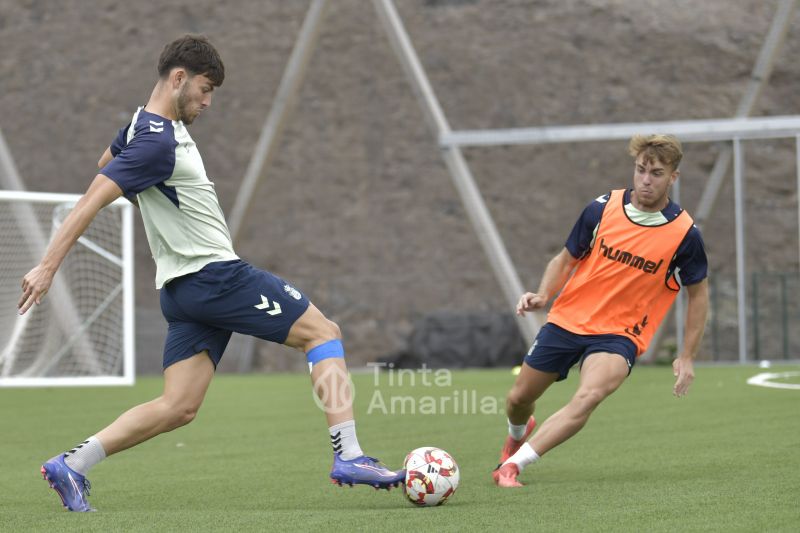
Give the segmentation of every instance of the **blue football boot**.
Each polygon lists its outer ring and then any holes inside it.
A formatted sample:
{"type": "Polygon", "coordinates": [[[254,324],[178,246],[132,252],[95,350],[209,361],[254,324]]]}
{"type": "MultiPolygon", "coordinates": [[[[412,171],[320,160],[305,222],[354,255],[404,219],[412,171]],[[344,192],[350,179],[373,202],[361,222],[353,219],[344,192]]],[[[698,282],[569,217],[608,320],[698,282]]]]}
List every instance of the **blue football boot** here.
{"type": "Polygon", "coordinates": [[[65,454],[61,454],[52,458],[42,465],[41,472],[44,478],[60,497],[64,506],[70,511],[81,512],[89,512],[96,511],[90,505],[86,498],[89,494],[90,482],[82,475],[69,468],[64,461],[65,454]]]}
{"type": "Polygon", "coordinates": [[[331,482],[340,486],[345,485],[365,484],[378,489],[389,489],[399,486],[404,483],[406,470],[393,471],[389,469],[375,458],[363,455],[350,460],[342,459],[340,453],[335,453],[333,466],[330,474],[331,482]]]}

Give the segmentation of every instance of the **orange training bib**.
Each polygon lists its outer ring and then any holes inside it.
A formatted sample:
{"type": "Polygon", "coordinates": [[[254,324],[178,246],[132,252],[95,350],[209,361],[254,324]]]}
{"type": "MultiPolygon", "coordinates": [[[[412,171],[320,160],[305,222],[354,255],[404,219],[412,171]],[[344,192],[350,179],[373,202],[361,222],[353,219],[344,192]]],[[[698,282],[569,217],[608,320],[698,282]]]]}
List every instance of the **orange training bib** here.
{"type": "Polygon", "coordinates": [[[628,218],[623,205],[624,190],[614,190],[611,194],[600,221],[593,248],[588,256],[582,259],[573,275],[555,301],[547,320],[573,333],[584,335],[614,334],[627,336],[636,344],[639,356],[645,351],[657,328],[672,304],[680,288],[673,274],[668,276],[668,268],[680,244],[693,224],[692,218],[684,210],[673,220],[658,226],[644,226],[635,223],[628,218]]]}

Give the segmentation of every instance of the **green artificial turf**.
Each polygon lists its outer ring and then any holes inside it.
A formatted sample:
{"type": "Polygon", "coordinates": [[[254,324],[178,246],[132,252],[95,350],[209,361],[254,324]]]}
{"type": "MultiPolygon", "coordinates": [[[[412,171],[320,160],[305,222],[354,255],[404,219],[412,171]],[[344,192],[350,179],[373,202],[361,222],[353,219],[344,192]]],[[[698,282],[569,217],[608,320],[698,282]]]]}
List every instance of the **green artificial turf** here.
{"type": "MultiPolygon", "coordinates": [[[[497,489],[489,477],[506,433],[503,399],[514,378],[508,370],[464,371],[449,373],[367,373],[355,375],[358,438],[365,451],[397,469],[408,450],[429,444],[450,451],[461,467],[461,486],[445,506],[419,509],[406,502],[400,491],[378,492],[368,487],[340,488],[328,483],[331,454],[324,417],[313,401],[307,375],[220,375],[215,378],[197,419],[191,424],[112,457],[93,469],[91,502],[100,512],[88,514],[67,513],[38,473],[41,462],[85,439],[131,406],[159,395],[161,378],[143,378],[129,388],[0,389],[2,476],[0,483],[0,531],[184,531],[349,530],[442,531],[493,530],[582,531],[797,531],[800,526],[800,391],[747,386],[746,379],[762,371],[753,366],[697,367],[697,378],[687,398],[672,398],[673,375],[668,367],[637,367],[628,381],[594,413],[584,430],[522,473],[523,489],[497,489]]],[[[539,402],[536,417],[542,420],[562,406],[576,389],[575,371],[566,382],[554,385],[539,402]]],[[[799,371],[799,367],[783,366],[768,371],[799,371]]]]}

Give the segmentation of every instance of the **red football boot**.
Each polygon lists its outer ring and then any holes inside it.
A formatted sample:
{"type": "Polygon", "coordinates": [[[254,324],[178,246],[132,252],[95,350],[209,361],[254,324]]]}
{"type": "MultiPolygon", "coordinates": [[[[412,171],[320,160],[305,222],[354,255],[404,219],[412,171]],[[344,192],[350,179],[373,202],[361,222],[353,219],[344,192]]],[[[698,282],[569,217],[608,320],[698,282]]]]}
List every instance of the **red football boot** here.
{"type": "Polygon", "coordinates": [[[516,440],[509,436],[507,437],[501,452],[499,462],[496,470],[500,468],[513,454],[517,452],[524,442],[526,442],[530,437],[536,425],[535,417],[531,416],[526,426],[525,433],[521,440],[516,440]]]}
{"type": "Polygon", "coordinates": [[[501,466],[493,472],[493,477],[497,486],[503,488],[515,488],[521,487],[525,486],[516,479],[519,474],[519,467],[514,463],[508,463],[501,466]]]}

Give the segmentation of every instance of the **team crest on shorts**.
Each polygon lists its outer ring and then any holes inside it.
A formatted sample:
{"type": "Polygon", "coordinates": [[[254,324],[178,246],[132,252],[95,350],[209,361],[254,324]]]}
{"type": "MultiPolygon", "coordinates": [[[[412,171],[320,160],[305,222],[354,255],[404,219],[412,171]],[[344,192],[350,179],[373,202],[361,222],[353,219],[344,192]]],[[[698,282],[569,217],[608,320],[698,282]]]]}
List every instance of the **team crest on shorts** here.
{"type": "Polygon", "coordinates": [[[284,288],[285,293],[286,292],[296,300],[300,300],[302,296],[300,292],[296,289],[288,284],[285,284],[283,288],[284,288]]]}

